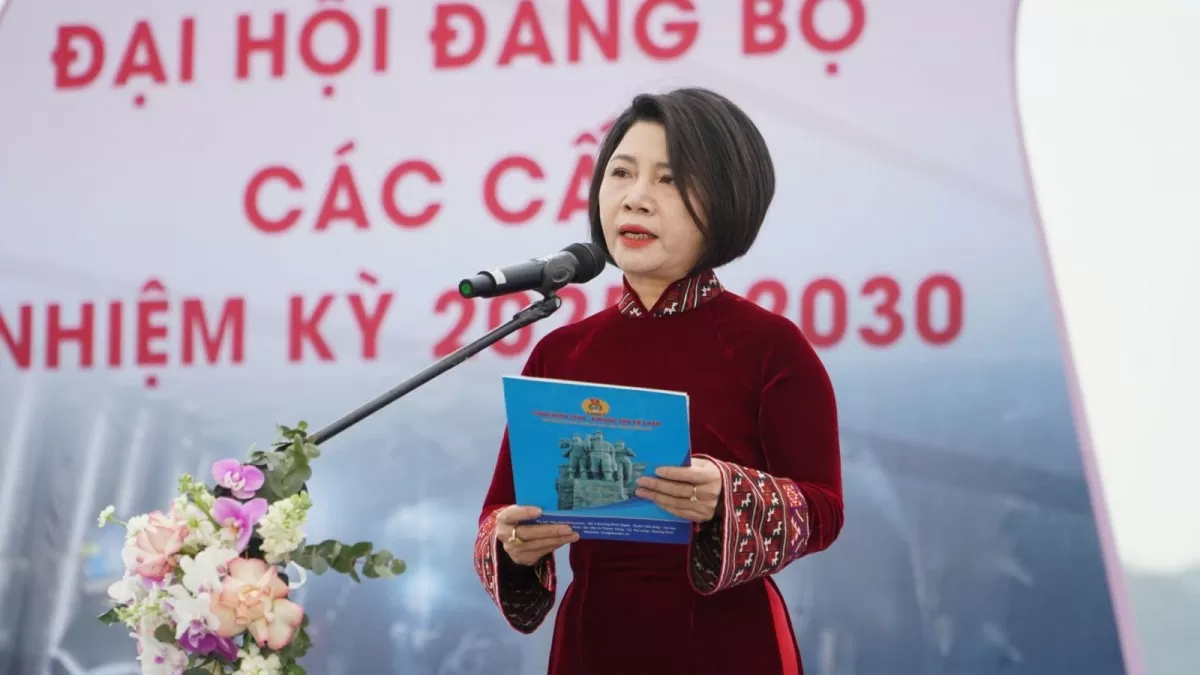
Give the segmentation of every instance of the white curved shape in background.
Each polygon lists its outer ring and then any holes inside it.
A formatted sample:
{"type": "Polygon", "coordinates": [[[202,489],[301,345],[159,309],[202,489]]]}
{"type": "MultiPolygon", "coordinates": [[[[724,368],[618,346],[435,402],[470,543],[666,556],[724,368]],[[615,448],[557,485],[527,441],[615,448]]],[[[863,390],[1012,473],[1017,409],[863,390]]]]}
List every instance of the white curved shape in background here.
{"type": "Polygon", "coordinates": [[[1121,1],[1024,0],[1021,5],[1017,43],[1018,94],[1027,153],[1078,384],[1077,411],[1086,421],[1095,467],[1106,508],[1132,616],[1144,661],[1145,672],[1164,675],[1194,671],[1200,650],[1186,626],[1200,622],[1200,502],[1193,494],[1200,468],[1194,420],[1200,412],[1200,356],[1195,339],[1200,333],[1200,113],[1200,39],[1200,4],[1191,0],[1121,1]]]}

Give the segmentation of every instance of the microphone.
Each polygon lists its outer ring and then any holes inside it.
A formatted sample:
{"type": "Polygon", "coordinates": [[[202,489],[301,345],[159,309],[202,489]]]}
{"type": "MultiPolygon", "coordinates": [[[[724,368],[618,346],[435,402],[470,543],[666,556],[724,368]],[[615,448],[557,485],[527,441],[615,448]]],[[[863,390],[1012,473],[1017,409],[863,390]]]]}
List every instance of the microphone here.
{"type": "Polygon", "coordinates": [[[605,257],[602,249],[593,243],[574,243],[557,253],[545,257],[533,259],[505,267],[481,272],[472,277],[461,280],[458,287],[461,295],[467,298],[479,297],[486,298],[509,294],[527,290],[536,290],[545,294],[571,283],[584,283],[597,277],[605,267],[605,257]]]}

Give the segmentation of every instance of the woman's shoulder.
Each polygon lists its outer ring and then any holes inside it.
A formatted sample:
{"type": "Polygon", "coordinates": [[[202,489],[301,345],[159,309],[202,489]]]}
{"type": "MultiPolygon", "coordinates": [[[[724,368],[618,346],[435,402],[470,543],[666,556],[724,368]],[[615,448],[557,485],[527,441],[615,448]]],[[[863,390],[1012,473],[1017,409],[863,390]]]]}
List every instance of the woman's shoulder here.
{"type": "Polygon", "coordinates": [[[808,342],[797,324],[786,315],[778,314],[744,297],[725,290],[714,304],[713,310],[719,314],[718,319],[725,323],[732,323],[750,335],[765,343],[779,343],[808,346],[808,342]]]}
{"type": "Polygon", "coordinates": [[[572,322],[568,322],[552,330],[543,337],[541,342],[556,346],[573,344],[585,336],[591,334],[608,326],[620,319],[620,313],[617,306],[610,305],[592,314],[572,322]]]}
{"type": "Polygon", "coordinates": [[[823,368],[819,355],[796,323],[786,315],[778,314],[742,296],[726,291],[714,304],[713,310],[717,315],[717,326],[722,339],[733,353],[749,358],[759,367],[766,367],[769,371],[782,367],[802,366],[823,368]]]}
{"type": "Polygon", "coordinates": [[[619,318],[619,310],[614,306],[610,306],[584,318],[554,328],[536,342],[531,353],[531,360],[544,364],[553,363],[576,352],[590,341],[595,334],[619,318]]]}

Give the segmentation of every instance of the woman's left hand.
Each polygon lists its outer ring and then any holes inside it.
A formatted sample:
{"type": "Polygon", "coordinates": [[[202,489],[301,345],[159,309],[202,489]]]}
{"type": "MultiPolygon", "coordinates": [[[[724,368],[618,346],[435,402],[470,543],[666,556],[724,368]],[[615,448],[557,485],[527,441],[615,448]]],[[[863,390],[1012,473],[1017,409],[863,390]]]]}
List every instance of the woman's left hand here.
{"type": "Polygon", "coordinates": [[[689,467],[660,467],[656,472],[656,477],[643,476],[637,479],[637,496],[652,500],[668,512],[696,523],[707,523],[714,517],[716,507],[722,493],[721,473],[713,463],[703,458],[693,458],[689,467]]]}

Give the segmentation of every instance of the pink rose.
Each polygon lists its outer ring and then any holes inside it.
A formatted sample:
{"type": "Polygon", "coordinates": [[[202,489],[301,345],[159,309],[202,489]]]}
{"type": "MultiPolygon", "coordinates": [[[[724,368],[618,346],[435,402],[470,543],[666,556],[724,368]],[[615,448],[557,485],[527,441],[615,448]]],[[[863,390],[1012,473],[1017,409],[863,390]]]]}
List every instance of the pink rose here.
{"type": "Polygon", "coordinates": [[[147,580],[160,582],[176,568],[179,552],[188,534],[187,524],[172,519],[158,510],[149,515],[149,523],[133,538],[131,555],[131,568],[138,574],[147,580]]]}
{"type": "Polygon", "coordinates": [[[280,650],[290,642],[303,621],[303,608],[287,599],[289,588],[278,576],[278,570],[259,559],[235,558],[228,563],[228,573],[219,592],[212,596],[210,609],[220,623],[215,634],[225,638],[232,638],[247,630],[260,647],[265,646],[272,650],[280,650]]]}

